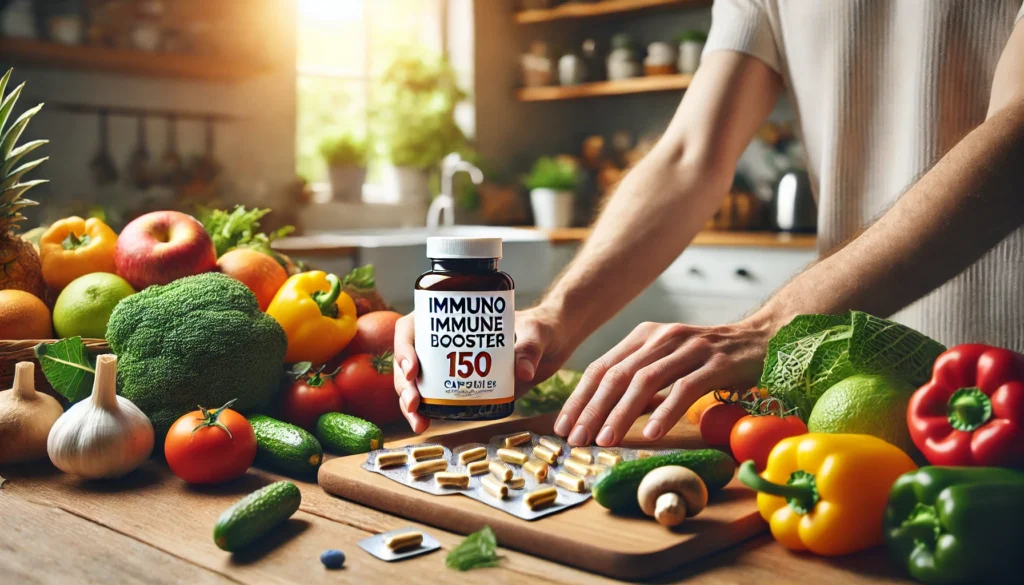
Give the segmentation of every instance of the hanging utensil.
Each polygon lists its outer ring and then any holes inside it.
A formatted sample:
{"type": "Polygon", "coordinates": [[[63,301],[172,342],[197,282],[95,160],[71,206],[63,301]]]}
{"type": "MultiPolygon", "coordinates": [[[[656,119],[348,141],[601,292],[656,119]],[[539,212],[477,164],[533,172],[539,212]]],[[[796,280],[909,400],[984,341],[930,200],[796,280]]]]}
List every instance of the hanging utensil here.
{"type": "Polygon", "coordinates": [[[174,186],[183,182],[182,171],[182,161],[178,151],[176,132],[176,118],[173,114],[167,117],[167,126],[166,149],[160,161],[160,179],[162,184],[166,186],[174,186]]]}
{"type": "Polygon", "coordinates": [[[118,178],[118,172],[108,150],[108,112],[104,109],[98,110],[99,130],[99,150],[89,163],[89,168],[92,175],[94,184],[100,187],[116,182],[118,178]]]}
{"type": "Polygon", "coordinates": [[[221,166],[214,156],[214,135],[215,129],[213,117],[207,117],[205,123],[205,152],[198,162],[195,174],[199,181],[203,183],[213,183],[221,171],[221,166]]]}
{"type": "Polygon", "coordinates": [[[153,177],[150,167],[150,155],[148,150],[145,129],[145,124],[146,120],[144,115],[138,115],[136,146],[130,156],[126,169],[128,182],[139,189],[145,189],[149,187],[152,182],[153,177]]]}

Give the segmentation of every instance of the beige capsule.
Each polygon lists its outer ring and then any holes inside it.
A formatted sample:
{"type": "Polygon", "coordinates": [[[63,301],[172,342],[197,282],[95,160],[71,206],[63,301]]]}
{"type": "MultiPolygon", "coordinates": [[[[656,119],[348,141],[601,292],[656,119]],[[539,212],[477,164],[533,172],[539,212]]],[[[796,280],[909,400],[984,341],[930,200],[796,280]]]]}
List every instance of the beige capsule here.
{"type": "Polygon", "coordinates": [[[555,464],[557,461],[557,455],[549,449],[541,445],[538,445],[534,447],[532,452],[535,457],[550,464],[555,464]]]}
{"type": "Polygon", "coordinates": [[[439,486],[446,487],[464,488],[468,487],[470,480],[470,475],[466,473],[448,472],[440,472],[435,474],[435,481],[439,486]]]}
{"type": "Polygon", "coordinates": [[[487,452],[486,447],[477,447],[461,452],[458,459],[460,464],[464,465],[470,462],[476,461],[487,457],[487,452]]]}
{"type": "Polygon", "coordinates": [[[485,459],[485,460],[476,461],[472,462],[467,465],[467,470],[470,475],[473,476],[479,475],[483,473],[487,473],[489,471],[489,467],[490,461],[485,459]]]}
{"type": "Polygon", "coordinates": [[[555,483],[556,485],[577,493],[585,491],[585,482],[583,478],[563,472],[558,472],[555,476],[555,483]]]}
{"type": "Polygon", "coordinates": [[[519,475],[518,477],[514,477],[506,483],[512,489],[522,489],[525,485],[525,479],[519,475]]]}
{"type": "Polygon", "coordinates": [[[596,477],[609,468],[608,466],[596,464],[589,466],[589,475],[595,477],[596,477]]]}
{"type": "Polygon", "coordinates": [[[510,448],[529,442],[531,439],[531,434],[528,432],[522,432],[505,438],[503,444],[504,448],[510,448]]]}
{"type": "Polygon", "coordinates": [[[508,496],[508,486],[500,481],[492,475],[486,475],[481,478],[481,485],[483,489],[496,498],[503,499],[508,496]]]}
{"type": "Polygon", "coordinates": [[[654,455],[654,452],[650,450],[638,450],[636,454],[637,459],[643,459],[651,457],[654,455]]]}
{"type": "Polygon", "coordinates": [[[390,550],[395,551],[418,547],[422,544],[423,536],[421,532],[408,532],[390,536],[384,538],[384,543],[390,550]]]}
{"type": "Polygon", "coordinates": [[[598,451],[597,462],[603,465],[612,466],[622,461],[622,456],[618,453],[604,450],[598,451]]]}
{"type": "Polygon", "coordinates": [[[551,451],[557,456],[561,456],[563,448],[561,444],[547,437],[541,437],[538,441],[539,444],[544,447],[551,451]]]}
{"type": "Polygon", "coordinates": [[[563,463],[564,468],[569,472],[580,477],[586,477],[591,474],[590,466],[575,459],[565,459],[563,463]]]}
{"type": "Polygon", "coordinates": [[[516,450],[502,448],[497,450],[497,454],[500,459],[506,462],[518,465],[523,465],[528,460],[528,456],[526,454],[516,450]]]}
{"type": "Polygon", "coordinates": [[[414,460],[418,461],[438,458],[443,456],[444,452],[443,447],[439,445],[429,446],[419,447],[412,449],[411,453],[414,460]]]}
{"type": "Polygon", "coordinates": [[[537,482],[543,483],[547,478],[549,471],[549,467],[547,463],[538,459],[532,459],[523,465],[523,471],[529,474],[535,478],[537,482]]]}
{"type": "Polygon", "coordinates": [[[445,471],[449,464],[443,459],[436,459],[422,462],[415,464],[409,468],[409,473],[411,477],[416,478],[438,472],[445,471]]]}
{"type": "Polygon", "coordinates": [[[491,460],[488,467],[490,472],[495,478],[501,482],[507,482],[513,477],[513,473],[511,469],[508,465],[501,461],[491,460]]]}
{"type": "Polygon", "coordinates": [[[570,458],[579,461],[583,463],[590,464],[594,462],[593,456],[588,448],[573,447],[570,452],[570,458]]]}
{"type": "Polygon", "coordinates": [[[405,465],[408,461],[408,454],[404,452],[393,452],[389,453],[384,453],[377,456],[376,460],[378,468],[384,468],[405,465]]]}
{"type": "Polygon", "coordinates": [[[524,502],[533,510],[548,505],[553,504],[557,498],[557,489],[551,485],[528,493],[524,498],[524,502]]]}

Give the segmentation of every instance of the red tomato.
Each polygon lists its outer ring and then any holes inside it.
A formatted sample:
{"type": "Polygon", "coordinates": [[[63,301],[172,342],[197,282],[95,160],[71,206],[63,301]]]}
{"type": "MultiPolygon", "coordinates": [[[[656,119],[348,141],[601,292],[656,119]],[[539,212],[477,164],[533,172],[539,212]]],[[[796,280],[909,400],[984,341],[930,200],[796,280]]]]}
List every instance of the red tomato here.
{"type": "Polygon", "coordinates": [[[173,423],[165,439],[164,450],[167,463],[174,474],[190,484],[206,484],[227,482],[244,475],[253,462],[257,451],[257,443],[253,429],[244,416],[229,408],[233,400],[223,407],[213,410],[202,409],[185,414],[173,423]]]}
{"type": "Polygon", "coordinates": [[[393,311],[375,311],[360,316],[357,320],[357,332],[345,349],[345,355],[353,355],[367,353],[378,355],[394,350],[395,324],[402,315],[393,311]]]}
{"type": "Polygon", "coordinates": [[[314,431],[316,423],[321,415],[330,412],[341,412],[344,402],[342,394],[338,389],[333,374],[322,373],[323,367],[310,373],[303,374],[286,388],[280,397],[279,408],[280,419],[310,431],[314,431]]]}
{"type": "Polygon", "coordinates": [[[369,421],[379,426],[397,422],[403,418],[398,396],[395,390],[393,375],[393,356],[389,353],[377,356],[368,353],[349,356],[342,362],[340,371],[334,380],[345,401],[346,413],[369,421]]]}
{"type": "Polygon", "coordinates": [[[741,463],[750,460],[754,460],[757,471],[761,472],[765,469],[770,452],[782,439],[807,433],[808,429],[800,417],[793,415],[783,417],[773,414],[771,415],[748,415],[739,420],[732,429],[729,442],[734,458],[741,463]]]}
{"type": "Polygon", "coordinates": [[[747,415],[746,409],[738,404],[720,402],[709,407],[700,415],[699,428],[703,441],[708,447],[719,448],[728,448],[730,436],[733,426],[742,418],[747,415]]]}

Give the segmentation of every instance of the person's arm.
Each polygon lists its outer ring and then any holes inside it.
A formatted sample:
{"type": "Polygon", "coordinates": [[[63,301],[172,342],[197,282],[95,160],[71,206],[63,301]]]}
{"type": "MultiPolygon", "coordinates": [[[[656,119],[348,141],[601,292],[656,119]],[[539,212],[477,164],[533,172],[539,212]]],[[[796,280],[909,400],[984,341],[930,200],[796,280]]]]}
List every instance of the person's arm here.
{"type": "Polygon", "coordinates": [[[596,435],[599,446],[618,444],[654,392],[676,379],[666,400],[654,410],[643,434],[650,440],[661,438],[699,396],[715,388],[746,388],[756,382],[770,336],[799,313],[837,313],[854,309],[887,316],[931,291],[972,264],[1024,222],[1024,50],[1024,25],[1017,25],[996,68],[988,119],[958,143],[875,223],[840,250],[811,267],[781,289],[751,317],[727,326],[693,328],[677,324],[643,324],[625,341],[588,368],[583,381],[563,409],[555,429],[576,444],[588,443],[596,435]]]}

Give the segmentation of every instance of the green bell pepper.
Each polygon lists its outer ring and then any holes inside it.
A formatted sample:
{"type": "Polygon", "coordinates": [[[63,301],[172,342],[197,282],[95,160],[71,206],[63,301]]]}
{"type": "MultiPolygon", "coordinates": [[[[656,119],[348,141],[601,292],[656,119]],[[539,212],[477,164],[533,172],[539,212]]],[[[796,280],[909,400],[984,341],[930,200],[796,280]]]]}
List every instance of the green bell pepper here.
{"type": "Polygon", "coordinates": [[[903,475],[892,485],[884,522],[885,538],[889,551],[914,579],[931,584],[978,582],[1018,582],[1024,572],[1024,554],[1020,551],[1024,538],[1024,473],[1010,469],[987,467],[924,467],[903,475]]]}

